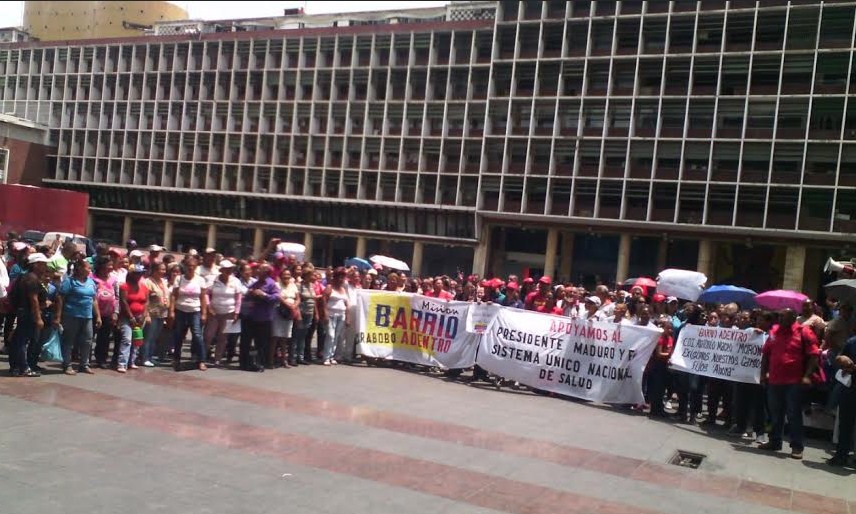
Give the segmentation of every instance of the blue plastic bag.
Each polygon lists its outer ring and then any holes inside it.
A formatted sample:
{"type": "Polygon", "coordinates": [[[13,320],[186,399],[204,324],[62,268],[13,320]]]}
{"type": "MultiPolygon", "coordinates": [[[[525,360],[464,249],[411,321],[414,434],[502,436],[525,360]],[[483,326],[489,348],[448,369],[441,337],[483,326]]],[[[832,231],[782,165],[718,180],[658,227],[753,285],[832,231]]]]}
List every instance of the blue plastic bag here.
{"type": "Polygon", "coordinates": [[[56,329],[51,329],[51,335],[43,345],[41,352],[41,359],[47,362],[63,362],[60,331],[56,329]]]}

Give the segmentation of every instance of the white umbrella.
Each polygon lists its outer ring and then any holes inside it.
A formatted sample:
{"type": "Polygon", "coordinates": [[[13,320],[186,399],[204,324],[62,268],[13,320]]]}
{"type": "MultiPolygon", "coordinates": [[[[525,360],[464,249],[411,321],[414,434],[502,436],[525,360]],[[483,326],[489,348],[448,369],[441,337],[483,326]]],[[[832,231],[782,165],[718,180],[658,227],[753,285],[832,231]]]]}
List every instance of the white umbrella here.
{"type": "Polygon", "coordinates": [[[660,272],[657,278],[657,292],[667,296],[673,296],[692,301],[696,301],[704,289],[707,278],[704,274],[696,271],[683,270],[677,269],[667,269],[660,272]]]}
{"type": "Polygon", "coordinates": [[[277,245],[276,250],[286,255],[294,255],[295,259],[299,261],[304,260],[306,247],[302,244],[287,242],[282,242],[277,245]]]}
{"type": "Polygon", "coordinates": [[[370,257],[370,262],[378,264],[382,266],[401,271],[409,271],[410,269],[408,265],[404,262],[387,256],[379,255],[375,255],[370,257]]]}

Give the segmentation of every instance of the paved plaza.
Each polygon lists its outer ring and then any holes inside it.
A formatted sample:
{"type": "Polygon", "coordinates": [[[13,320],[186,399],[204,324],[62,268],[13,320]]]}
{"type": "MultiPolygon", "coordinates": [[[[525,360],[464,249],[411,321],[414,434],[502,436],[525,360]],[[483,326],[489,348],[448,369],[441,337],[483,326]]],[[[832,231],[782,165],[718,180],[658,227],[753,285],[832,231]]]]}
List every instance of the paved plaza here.
{"type": "Polygon", "coordinates": [[[477,385],[465,385],[436,376],[388,368],[308,366],[259,374],[217,369],[176,373],[166,369],[135,370],[123,375],[101,369],[96,376],[64,376],[54,369],[37,379],[0,377],[0,512],[11,514],[38,512],[135,513],[457,513],[501,512],[524,513],[770,513],[795,512],[841,514],[856,512],[856,492],[850,470],[833,470],[824,464],[830,443],[810,440],[802,463],[788,458],[786,453],[764,454],[717,431],[707,435],[698,427],[654,421],[629,411],[477,385]],[[667,464],[678,448],[707,455],[698,471],[667,464]]]}

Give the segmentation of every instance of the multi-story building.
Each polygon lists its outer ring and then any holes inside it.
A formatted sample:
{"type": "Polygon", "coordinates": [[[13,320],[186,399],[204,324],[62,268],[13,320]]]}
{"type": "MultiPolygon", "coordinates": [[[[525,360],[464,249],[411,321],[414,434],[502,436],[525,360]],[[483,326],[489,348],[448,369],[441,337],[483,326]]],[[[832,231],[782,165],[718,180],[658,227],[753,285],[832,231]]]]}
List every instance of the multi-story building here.
{"type": "Polygon", "coordinates": [[[27,42],[0,46],[0,105],[3,111],[50,126],[57,148],[51,185],[90,193],[94,234],[119,239],[132,234],[141,242],[259,246],[270,234],[306,241],[319,261],[384,251],[413,262],[414,269],[429,272],[468,270],[497,274],[523,268],[578,280],[619,280],[669,267],[701,269],[714,281],[731,280],[760,288],[782,286],[816,292],[824,259],[852,251],[856,221],[856,84],[853,61],[856,2],[734,1],[455,2],[445,8],[365,15],[291,16],[253,22],[157,24],[148,37],[56,43],[27,42]]]}

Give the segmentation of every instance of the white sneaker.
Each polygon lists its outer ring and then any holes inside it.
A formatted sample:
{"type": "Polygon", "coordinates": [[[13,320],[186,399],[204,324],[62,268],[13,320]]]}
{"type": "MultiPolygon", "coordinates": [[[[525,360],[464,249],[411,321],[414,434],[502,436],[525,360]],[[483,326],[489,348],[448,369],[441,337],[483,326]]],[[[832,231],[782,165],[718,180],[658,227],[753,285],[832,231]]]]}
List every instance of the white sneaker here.
{"type": "Polygon", "coordinates": [[[150,361],[145,361],[143,364],[144,367],[154,367],[154,364],[150,361]]]}
{"type": "Polygon", "coordinates": [[[670,410],[673,408],[671,400],[667,400],[665,404],[664,408],[670,410]]]}
{"type": "Polygon", "coordinates": [[[761,444],[767,444],[769,441],[767,434],[759,434],[756,438],[756,443],[761,444]]]}
{"type": "Polygon", "coordinates": [[[750,440],[750,441],[755,439],[755,433],[750,431],[748,432],[744,432],[741,437],[742,439],[746,440],[750,440]]]}
{"type": "Polygon", "coordinates": [[[323,363],[324,366],[331,366],[331,362],[328,358],[328,360],[325,360],[323,363]]]}

